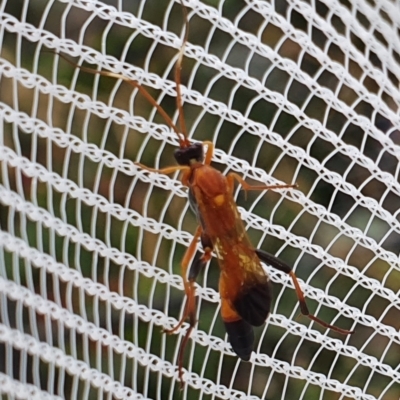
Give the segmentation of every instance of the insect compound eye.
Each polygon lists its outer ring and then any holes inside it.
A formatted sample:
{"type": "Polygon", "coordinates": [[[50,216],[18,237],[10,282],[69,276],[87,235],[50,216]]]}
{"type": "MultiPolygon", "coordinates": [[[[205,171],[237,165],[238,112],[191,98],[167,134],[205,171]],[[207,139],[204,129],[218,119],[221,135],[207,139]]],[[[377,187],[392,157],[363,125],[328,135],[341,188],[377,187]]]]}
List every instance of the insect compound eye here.
{"type": "Polygon", "coordinates": [[[194,143],[187,147],[178,149],[174,151],[174,156],[178,164],[183,165],[190,165],[193,160],[199,162],[203,162],[204,158],[204,153],[203,144],[198,142],[199,143],[194,143]]]}

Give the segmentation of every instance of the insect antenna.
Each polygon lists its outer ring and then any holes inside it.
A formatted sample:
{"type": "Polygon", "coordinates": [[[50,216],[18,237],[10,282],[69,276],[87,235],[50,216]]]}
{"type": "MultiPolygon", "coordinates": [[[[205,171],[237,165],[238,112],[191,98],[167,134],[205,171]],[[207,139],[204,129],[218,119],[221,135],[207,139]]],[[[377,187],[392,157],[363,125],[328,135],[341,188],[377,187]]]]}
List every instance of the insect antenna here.
{"type": "Polygon", "coordinates": [[[57,52],[49,51],[56,54],[73,66],[84,72],[96,75],[120,79],[139,91],[144,98],[154,107],[155,107],[170,128],[177,134],[180,148],[187,148],[190,144],[187,135],[186,126],[183,111],[181,90],[180,89],[181,71],[184,48],[188,37],[188,28],[187,11],[182,2],[185,19],[185,33],[184,40],[178,55],[178,59],[175,66],[175,77],[177,97],[176,98],[176,103],[179,114],[179,124],[181,132],[164,109],[144,87],[137,81],[127,77],[122,74],[108,71],[97,70],[93,68],[80,65],[72,61],[63,54],[57,52]]]}
{"type": "Polygon", "coordinates": [[[176,99],[176,104],[179,116],[179,124],[183,138],[184,139],[180,139],[180,147],[183,148],[190,146],[190,143],[187,137],[187,132],[185,119],[183,110],[182,99],[182,95],[180,86],[181,82],[181,72],[184,52],[186,44],[188,40],[189,28],[188,13],[186,8],[182,0],[181,1],[182,11],[184,18],[184,25],[185,23],[184,32],[184,36],[182,44],[178,54],[178,58],[175,67],[175,79],[177,96],[176,99]]]}
{"type": "Polygon", "coordinates": [[[115,73],[108,71],[100,71],[93,68],[82,66],[72,61],[62,54],[61,53],[49,51],[58,55],[74,67],[78,68],[82,71],[95,75],[95,74],[113,78],[120,79],[127,83],[139,91],[151,105],[155,107],[165,121],[174,131],[178,135],[179,147],[182,149],[189,147],[191,144],[187,137],[187,132],[182,102],[182,94],[180,86],[181,82],[181,73],[184,50],[188,40],[189,28],[188,14],[187,9],[182,0],[180,0],[185,25],[184,30],[184,36],[182,44],[180,48],[175,66],[174,76],[176,87],[176,104],[178,112],[179,123],[180,131],[178,128],[164,109],[144,87],[137,81],[129,78],[119,73],[115,73]]]}

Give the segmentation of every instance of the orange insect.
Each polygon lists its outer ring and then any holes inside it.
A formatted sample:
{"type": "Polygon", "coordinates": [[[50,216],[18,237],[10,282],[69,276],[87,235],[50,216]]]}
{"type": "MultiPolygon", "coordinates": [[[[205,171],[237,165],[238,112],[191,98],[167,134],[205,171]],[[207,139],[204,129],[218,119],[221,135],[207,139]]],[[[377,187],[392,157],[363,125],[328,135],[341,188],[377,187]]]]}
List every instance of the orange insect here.
{"type": "Polygon", "coordinates": [[[187,136],[181,98],[180,79],[183,54],[188,34],[188,22],[186,9],[182,3],[186,25],[185,36],[175,68],[176,102],[179,113],[180,131],[166,112],[140,84],[121,75],[104,71],[99,71],[79,66],[83,71],[122,79],[139,90],[160,113],[168,124],[177,134],[179,141],[179,147],[174,154],[178,165],[158,170],[136,163],[143,168],[156,173],[168,174],[178,171],[182,172],[181,182],[189,188],[189,202],[196,215],[199,225],[181,263],[183,283],[186,296],[186,301],[183,316],[175,327],[165,332],[172,333],[176,331],[189,319],[189,326],[180,346],[178,358],[179,379],[182,383],[184,351],[191,333],[196,323],[195,280],[212,256],[215,250],[221,271],[219,283],[219,290],[221,298],[221,314],[232,348],[241,359],[248,361],[253,350],[254,335],[252,326],[261,326],[269,315],[272,298],[271,281],[260,263],[262,262],[290,275],[294,285],[302,314],[323,326],[343,334],[350,334],[354,332],[327,323],[310,313],[296,276],[291,267],[270,253],[254,248],[250,242],[233,197],[235,179],[246,190],[289,189],[298,185],[269,185],[252,186],[247,183],[237,174],[232,172],[225,176],[211,166],[214,147],[212,142],[191,143],[187,136]],[[196,251],[199,238],[205,254],[190,263],[196,251]],[[204,144],[208,149],[204,155],[204,144]]]}

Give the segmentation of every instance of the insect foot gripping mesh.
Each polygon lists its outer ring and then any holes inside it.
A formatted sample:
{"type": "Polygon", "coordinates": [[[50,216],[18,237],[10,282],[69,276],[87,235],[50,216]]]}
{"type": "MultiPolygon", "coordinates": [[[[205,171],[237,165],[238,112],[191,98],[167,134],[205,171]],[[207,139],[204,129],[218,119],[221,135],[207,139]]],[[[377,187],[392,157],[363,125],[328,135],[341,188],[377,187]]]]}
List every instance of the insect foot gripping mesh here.
{"type": "Polygon", "coordinates": [[[155,0],[65,1],[2,0],[0,10],[0,395],[9,398],[65,399],[113,398],[118,399],[363,399],[398,400],[400,391],[399,253],[400,63],[400,1],[348,2],[188,1],[155,0]]]}

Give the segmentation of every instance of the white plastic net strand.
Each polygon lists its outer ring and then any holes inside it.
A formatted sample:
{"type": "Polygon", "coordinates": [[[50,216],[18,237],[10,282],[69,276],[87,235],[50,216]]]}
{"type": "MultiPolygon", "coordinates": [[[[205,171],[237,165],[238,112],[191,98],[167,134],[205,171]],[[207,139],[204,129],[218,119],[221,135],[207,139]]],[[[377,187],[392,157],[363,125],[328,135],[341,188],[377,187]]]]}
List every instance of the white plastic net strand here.
{"type": "Polygon", "coordinates": [[[181,91],[190,141],[213,141],[215,148],[212,165],[224,173],[235,171],[252,184],[298,183],[298,189],[243,193],[237,188],[234,196],[254,247],[268,251],[294,267],[311,312],[325,321],[356,333],[345,337],[301,317],[293,284],[287,275],[265,265],[274,286],[272,311],[264,326],[255,329],[256,339],[250,363],[241,361],[231,348],[221,320],[217,262],[214,257],[196,284],[198,320],[185,353],[183,391],[178,380],[178,352],[188,324],[169,336],[161,331],[175,327],[183,312],[184,298],[180,262],[198,224],[187,201],[187,190],[176,175],[168,176],[141,169],[137,162],[154,169],[177,164],[172,153],[178,146],[177,135],[140,93],[123,81],[86,73],[58,56],[56,52],[83,66],[118,73],[141,83],[177,124],[174,70],[185,27],[180,1],[166,0],[48,0],[1,0],[0,5],[0,399],[359,399],[400,400],[400,161],[400,1],[347,1],[183,0],[188,12],[189,38],[184,50],[181,91]]]}

